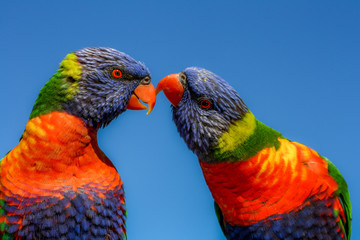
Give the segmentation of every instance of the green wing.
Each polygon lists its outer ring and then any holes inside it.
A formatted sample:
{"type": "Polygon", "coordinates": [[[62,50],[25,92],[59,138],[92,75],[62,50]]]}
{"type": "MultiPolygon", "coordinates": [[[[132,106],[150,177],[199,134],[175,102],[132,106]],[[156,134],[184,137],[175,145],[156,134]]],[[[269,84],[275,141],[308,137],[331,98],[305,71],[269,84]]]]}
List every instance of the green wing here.
{"type": "Polygon", "coordinates": [[[321,157],[328,162],[328,167],[329,175],[332,176],[337,183],[338,185],[338,189],[336,192],[337,196],[338,196],[342,206],[344,210],[345,218],[347,219],[342,219],[341,221],[344,229],[347,236],[347,239],[350,239],[351,231],[352,210],[351,207],[350,196],[347,184],[340,172],[335,166],[332,162],[325,157],[321,157]]]}
{"type": "Polygon", "coordinates": [[[214,200],[214,206],[215,210],[218,220],[219,223],[223,233],[225,234],[223,235],[226,235],[225,224],[223,219],[223,215],[220,208],[216,202],[214,200]]]}

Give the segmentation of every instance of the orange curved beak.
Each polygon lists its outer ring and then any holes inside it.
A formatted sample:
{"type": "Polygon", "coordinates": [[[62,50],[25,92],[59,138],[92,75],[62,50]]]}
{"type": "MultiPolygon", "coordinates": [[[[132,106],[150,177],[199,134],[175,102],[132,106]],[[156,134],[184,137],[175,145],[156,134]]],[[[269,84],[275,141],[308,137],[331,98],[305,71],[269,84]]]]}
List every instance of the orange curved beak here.
{"type": "Polygon", "coordinates": [[[184,91],[184,89],[182,85],[179,80],[179,75],[177,72],[176,74],[172,74],[165,77],[161,80],[157,86],[156,90],[156,94],[163,90],[165,95],[172,104],[172,105],[176,107],[179,103],[181,101],[184,91]]]}
{"type": "Polygon", "coordinates": [[[147,115],[151,112],[155,105],[156,101],[156,98],[155,89],[151,82],[150,84],[145,85],[141,84],[135,89],[133,94],[131,96],[127,106],[127,109],[132,110],[143,110],[147,109],[147,107],[140,102],[140,100],[148,104],[148,110],[147,115]]]}

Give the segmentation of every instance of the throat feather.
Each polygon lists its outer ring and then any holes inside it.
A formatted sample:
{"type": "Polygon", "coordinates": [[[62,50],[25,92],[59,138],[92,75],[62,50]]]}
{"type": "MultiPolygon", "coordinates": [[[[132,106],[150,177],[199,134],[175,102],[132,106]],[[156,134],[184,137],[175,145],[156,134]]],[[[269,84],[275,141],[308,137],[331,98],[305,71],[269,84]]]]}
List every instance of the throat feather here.
{"type": "MultiPolygon", "coordinates": [[[[112,188],[114,184],[120,181],[119,175],[111,162],[99,148],[97,142],[97,129],[88,128],[82,120],[69,114],[60,112],[55,112],[30,119],[27,124],[23,137],[19,144],[1,161],[1,169],[8,174],[6,179],[12,183],[16,183],[19,194],[28,194],[25,190],[28,185],[32,186],[33,191],[39,191],[39,194],[44,191],[62,190],[70,187],[72,190],[87,184],[104,184],[104,189],[112,188]]],[[[6,184],[3,180],[2,184],[6,184]]]]}

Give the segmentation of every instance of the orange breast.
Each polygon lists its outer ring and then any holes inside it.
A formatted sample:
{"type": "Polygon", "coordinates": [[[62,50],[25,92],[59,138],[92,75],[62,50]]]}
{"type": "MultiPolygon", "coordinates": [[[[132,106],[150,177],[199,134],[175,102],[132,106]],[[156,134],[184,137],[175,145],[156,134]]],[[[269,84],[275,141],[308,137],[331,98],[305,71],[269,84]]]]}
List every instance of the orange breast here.
{"type": "MultiPolygon", "coordinates": [[[[327,163],[313,150],[304,145],[279,138],[281,145],[279,149],[271,148],[267,148],[262,150],[256,155],[245,161],[230,163],[220,163],[212,164],[200,162],[206,181],[215,200],[220,207],[227,222],[233,223],[239,225],[249,225],[276,214],[282,214],[290,212],[303,204],[310,196],[315,196],[319,199],[323,199],[332,195],[337,188],[337,184],[328,173],[327,163]]],[[[340,203],[336,204],[340,209],[340,203]]]]}
{"type": "Polygon", "coordinates": [[[49,114],[34,118],[28,121],[23,137],[19,144],[1,161],[1,185],[5,191],[9,191],[20,196],[29,197],[39,195],[44,196],[49,195],[56,196],[66,189],[76,190],[85,185],[95,187],[99,189],[110,190],[122,184],[120,177],[116,170],[110,161],[98,147],[96,134],[97,130],[87,127],[82,120],[76,117],[65,113],[58,112],[54,112],[49,114]]]}

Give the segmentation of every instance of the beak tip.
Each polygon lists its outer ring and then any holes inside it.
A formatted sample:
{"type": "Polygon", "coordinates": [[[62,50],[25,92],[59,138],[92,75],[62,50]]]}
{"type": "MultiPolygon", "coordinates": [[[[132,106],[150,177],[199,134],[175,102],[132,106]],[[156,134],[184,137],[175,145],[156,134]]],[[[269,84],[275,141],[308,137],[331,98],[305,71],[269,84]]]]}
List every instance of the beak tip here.
{"type": "Polygon", "coordinates": [[[153,110],[155,106],[156,102],[156,94],[154,99],[153,99],[149,102],[148,103],[148,110],[146,115],[149,115],[153,110]]]}
{"type": "Polygon", "coordinates": [[[128,109],[137,110],[144,110],[148,109],[147,115],[151,114],[150,113],[153,109],[155,105],[156,101],[156,96],[154,87],[151,83],[147,85],[139,85],[134,91],[134,93],[131,98],[127,107],[128,109]],[[148,108],[140,102],[139,99],[148,104],[148,108]]]}

